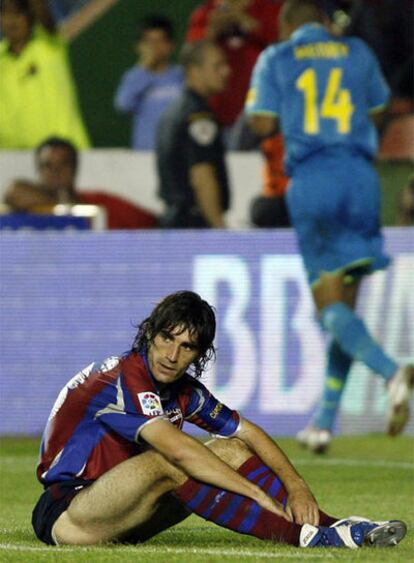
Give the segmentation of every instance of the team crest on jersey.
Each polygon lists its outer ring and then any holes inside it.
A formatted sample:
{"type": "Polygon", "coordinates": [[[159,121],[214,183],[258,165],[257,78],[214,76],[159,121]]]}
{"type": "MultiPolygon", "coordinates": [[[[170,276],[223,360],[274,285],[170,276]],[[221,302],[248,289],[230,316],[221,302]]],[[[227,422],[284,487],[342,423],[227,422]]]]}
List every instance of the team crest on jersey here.
{"type": "Polygon", "coordinates": [[[143,414],[151,416],[157,416],[163,414],[163,411],[160,398],[159,396],[152,392],[143,392],[137,394],[138,399],[142,409],[143,414]]]}
{"type": "Polygon", "coordinates": [[[170,409],[165,409],[164,414],[168,417],[170,422],[174,424],[175,423],[180,426],[180,421],[182,420],[183,416],[182,412],[180,408],[172,408],[170,409]]]}
{"type": "Polygon", "coordinates": [[[212,120],[207,118],[203,118],[195,120],[190,124],[189,131],[190,136],[200,145],[205,146],[210,145],[214,140],[218,132],[218,127],[216,123],[212,120]]]}

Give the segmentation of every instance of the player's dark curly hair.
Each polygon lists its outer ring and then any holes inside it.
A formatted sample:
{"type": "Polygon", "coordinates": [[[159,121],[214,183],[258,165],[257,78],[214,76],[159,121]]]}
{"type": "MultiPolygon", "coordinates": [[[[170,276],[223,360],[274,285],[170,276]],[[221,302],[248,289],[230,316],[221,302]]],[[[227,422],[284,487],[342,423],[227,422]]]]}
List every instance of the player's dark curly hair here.
{"type": "Polygon", "coordinates": [[[191,335],[196,337],[199,353],[197,358],[192,364],[194,377],[200,378],[208,362],[215,358],[215,348],[213,344],[216,328],[215,314],[213,308],[195,292],[189,291],[179,291],[165,297],[153,310],[149,317],[143,320],[140,325],[132,347],[134,351],[145,353],[157,334],[164,330],[170,331],[177,327],[181,327],[183,331],[188,329],[191,335]]]}

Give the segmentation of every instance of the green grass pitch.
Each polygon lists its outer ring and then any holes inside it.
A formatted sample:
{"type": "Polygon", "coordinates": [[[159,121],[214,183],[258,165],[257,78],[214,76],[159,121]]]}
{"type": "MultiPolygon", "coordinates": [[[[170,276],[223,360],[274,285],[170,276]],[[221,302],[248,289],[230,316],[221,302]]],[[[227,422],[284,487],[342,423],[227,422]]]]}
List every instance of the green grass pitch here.
{"type": "Polygon", "coordinates": [[[337,437],[327,455],[317,457],[299,448],[292,439],[281,439],[277,441],[290,457],[299,471],[309,483],[324,510],[336,516],[362,515],[375,519],[399,518],[407,523],[410,532],[398,547],[385,549],[364,548],[359,550],[335,549],[304,550],[262,541],[225,530],[194,516],[140,546],[111,546],[84,548],[67,547],[55,548],[44,545],[34,537],[30,523],[31,510],[41,490],[34,475],[39,440],[5,438],[1,441],[0,452],[0,561],[39,562],[96,562],[219,563],[230,561],[248,563],[271,561],[285,562],[311,560],[319,561],[378,562],[412,562],[414,558],[414,438],[405,436],[393,440],[383,435],[337,437]]]}

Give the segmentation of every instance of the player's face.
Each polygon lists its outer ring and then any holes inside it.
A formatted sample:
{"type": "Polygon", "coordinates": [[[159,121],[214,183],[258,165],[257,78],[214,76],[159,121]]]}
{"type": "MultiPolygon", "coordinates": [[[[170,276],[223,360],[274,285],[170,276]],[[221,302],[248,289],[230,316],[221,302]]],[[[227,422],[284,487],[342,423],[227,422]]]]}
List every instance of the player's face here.
{"type": "Polygon", "coordinates": [[[40,184],[51,190],[56,191],[63,189],[68,190],[73,188],[75,177],[75,170],[69,152],[63,147],[50,147],[46,146],[39,152],[37,164],[39,173],[40,184]]]}
{"type": "Polygon", "coordinates": [[[137,44],[137,50],[139,55],[145,59],[150,58],[153,63],[165,62],[168,61],[174,48],[174,44],[162,29],[152,29],[144,32],[141,39],[137,44]]]}
{"type": "Polygon", "coordinates": [[[198,68],[203,84],[205,92],[210,95],[221,92],[226,88],[231,70],[224,51],[218,47],[212,46],[205,51],[203,62],[198,68]]]}
{"type": "Polygon", "coordinates": [[[192,334],[186,328],[183,332],[182,327],[178,326],[168,330],[163,330],[155,336],[149,347],[148,354],[149,365],[152,373],[157,382],[164,384],[169,384],[179,379],[186,371],[191,364],[197,359],[199,352],[196,336],[192,334]]]}

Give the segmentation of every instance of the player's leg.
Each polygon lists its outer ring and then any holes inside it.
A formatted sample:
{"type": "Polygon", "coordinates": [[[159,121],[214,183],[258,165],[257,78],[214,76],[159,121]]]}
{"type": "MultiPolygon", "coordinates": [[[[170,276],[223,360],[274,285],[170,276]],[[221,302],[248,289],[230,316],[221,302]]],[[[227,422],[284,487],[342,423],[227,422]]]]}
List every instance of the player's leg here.
{"type": "MultiPolygon", "coordinates": [[[[177,523],[190,514],[190,510],[183,505],[174,494],[168,493],[160,498],[157,503],[158,508],[152,517],[147,521],[122,537],[122,541],[126,542],[135,543],[144,541],[177,523]],[[181,517],[177,521],[177,514],[181,517]]],[[[251,471],[241,471],[249,480],[249,473],[264,465],[257,459],[243,442],[237,439],[227,440],[222,440],[214,439],[204,444],[226,463],[236,470],[242,467],[248,460],[252,460],[250,463],[251,471]]],[[[271,481],[277,481],[273,474],[270,477],[270,470],[265,468],[267,474],[266,487],[262,487],[272,496],[273,491],[278,492],[282,485],[279,483],[276,491],[275,486],[271,489],[271,481]]],[[[263,470],[260,477],[264,477],[263,470]]],[[[332,519],[333,523],[337,519],[332,519]]]]}
{"type": "MultiPolygon", "coordinates": [[[[347,379],[353,360],[351,356],[343,351],[335,339],[331,338],[327,348],[327,354],[324,384],[321,401],[311,424],[297,434],[297,438],[300,444],[308,448],[315,453],[324,453],[329,447],[332,437],[333,428],[347,379]]],[[[334,290],[330,290],[330,297],[343,300],[351,309],[355,307],[359,284],[358,280],[348,285],[343,285],[343,280],[338,277],[340,284],[334,284],[334,290]]]]}
{"type": "Polygon", "coordinates": [[[376,374],[383,378],[386,384],[390,401],[387,424],[389,435],[396,435],[402,432],[409,418],[409,404],[414,387],[414,365],[400,366],[389,356],[385,352],[381,346],[371,335],[362,319],[353,310],[355,303],[349,300],[345,285],[343,291],[341,300],[334,300],[337,294],[339,274],[324,274],[321,278],[321,282],[313,288],[313,293],[322,326],[329,332],[345,354],[355,360],[361,361],[376,374]]]}
{"type": "Polygon", "coordinates": [[[154,513],[150,516],[148,520],[138,526],[120,537],[120,542],[135,544],[142,543],[184,520],[186,518],[191,515],[191,511],[176,497],[174,493],[167,493],[157,500],[157,505],[154,513]]]}
{"type": "MultiPolygon", "coordinates": [[[[91,545],[111,541],[142,541],[152,536],[151,523],[155,524],[158,532],[186,517],[189,510],[223,527],[264,539],[272,539],[298,545],[302,527],[263,509],[250,499],[189,479],[153,450],[119,464],[98,479],[94,484],[80,492],[55,522],[51,535],[57,544],[91,545]],[[180,511],[178,519],[164,514],[164,510],[172,500],[169,496],[171,490],[186,507],[186,511],[180,511]]],[[[209,445],[221,457],[248,478],[260,484],[260,480],[251,452],[238,440],[234,440],[226,446],[223,442],[209,445]]],[[[267,475],[265,480],[275,482],[283,500],[285,493],[276,476],[267,475]]],[[[269,470],[262,466],[258,469],[262,474],[269,470]]]]}
{"type": "MultiPolygon", "coordinates": [[[[136,539],[140,528],[148,533],[144,538],[152,536],[148,526],[157,517],[157,512],[166,508],[168,503],[162,506],[171,491],[192,511],[224,527],[264,539],[272,539],[306,547],[318,546],[359,547],[366,535],[359,525],[346,525],[337,528],[301,526],[287,521],[265,510],[249,499],[189,479],[180,471],[167,462],[156,452],[150,451],[125,461],[110,470],[89,487],[83,490],[75,497],[67,510],[56,520],[52,533],[57,544],[91,545],[111,541],[136,539]]],[[[244,454],[237,445],[233,452],[239,451],[241,460],[244,454]]],[[[177,522],[171,517],[168,525],[177,522]]],[[[179,520],[187,515],[179,513],[179,520]]],[[[167,527],[162,525],[158,531],[167,527]]]]}
{"type": "Polygon", "coordinates": [[[318,408],[310,424],[305,428],[297,433],[297,439],[300,444],[315,453],[320,454],[326,452],[329,447],[332,440],[333,429],[343,393],[352,362],[352,358],[347,354],[343,352],[341,348],[335,340],[332,338],[328,345],[327,350],[326,366],[323,390],[318,408]]]}
{"type": "MultiPolygon", "coordinates": [[[[53,526],[52,535],[57,544],[90,545],[110,541],[117,541],[133,533],[135,529],[149,522],[162,508],[162,504],[168,501],[164,496],[186,481],[187,477],[155,451],[150,450],[119,464],[103,475],[89,487],[81,491],[72,501],[67,510],[60,515],[53,526]]],[[[188,513],[184,511],[177,514],[177,521],[172,521],[171,525],[183,519],[188,513]]]]}
{"type": "MultiPolygon", "coordinates": [[[[320,526],[313,526],[306,524],[301,526],[263,510],[250,500],[243,497],[189,480],[177,491],[181,498],[187,497],[187,501],[192,508],[195,504],[197,514],[218,524],[242,533],[246,533],[264,539],[270,539],[302,547],[340,547],[357,548],[363,544],[389,546],[396,545],[405,535],[406,525],[400,521],[373,523],[364,518],[350,518],[339,525],[337,519],[320,512],[320,526]]],[[[278,500],[285,503],[287,495],[278,477],[241,441],[237,439],[215,440],[206,443],[218,456],[248,479],[256,483],[278,500]]]]}
{"type": "MultiPolygon", "coordinates": [[[[275,473],[267,466],[262,461],[259,456],[252,452],[246,444],[237,438],[224,440],[222,439],[215,439],[205,443],[214,453],[234,469],[239,472],[249,480],[259,485],[272,498],[285,505],[287,501],[287,493],[281,481],[275,473]]],[[[320,510],[319,514],[321,526],[329,526],[336,522],[338,518],[328,515],[320,510]]]]}
{"type": "Polygon", "coordinates": [[[343,280],[344,274],[323,273],[320,278],[320,282],[313,289],[313,294],[322,326],[336,341],[344,352],[354,360],[362,361],[365,365],[388,381],[394,376],[398,368],[398,364],[385,353],[382,348],[373,338],[368,331],[364,322],[346,302],[343,280]]]}
{"type": "MultiPolygon", "coordinates": [[[[287,501],[287,494],[282,482],[276,474],[253,452],[250,449],[246,444],[237,438],[227,439],[229,440],[215,439],[206,443],[206,446],[212,450],[216,455],[250,481],[255,483],[266,492],[271,497],[285,506],[287,501]]],[[[285,532],[287,537],[292,537],[292,531],[290,528],[290,523],[281,518],[277,523],[279,528],[279,541],[285,541],[284,534],[285,532]]],[[[336,517],[330,516],[320,510],[319,512],[320,524],[323,526],[329,526],[338,520],[336,517]]],[[[226,506],[226,498],[222,498],[223,505],[226,506]]]]}
{"type": "MultiPolygon", "coordinates": [[[[327,357],[327,366],[322,403],[318,414],[315,420],[315,426],[332,432],[333,427],[348,376],[353,360],[351,356],[343,351],[336,340],[333,338],[328,346],[327,357]]],[[[351,309],[355,308],[356,301],[359,287],[359,281],[355,281],[354,283],[343,286],[342,299],[351,309]]]]}

